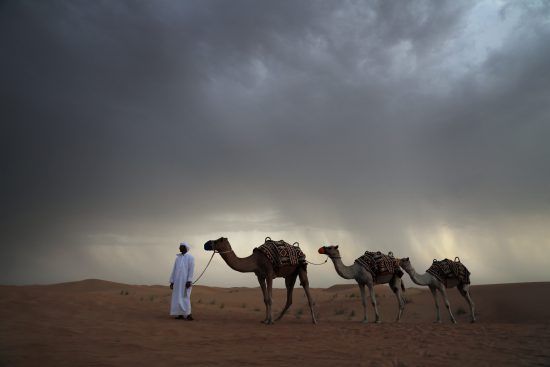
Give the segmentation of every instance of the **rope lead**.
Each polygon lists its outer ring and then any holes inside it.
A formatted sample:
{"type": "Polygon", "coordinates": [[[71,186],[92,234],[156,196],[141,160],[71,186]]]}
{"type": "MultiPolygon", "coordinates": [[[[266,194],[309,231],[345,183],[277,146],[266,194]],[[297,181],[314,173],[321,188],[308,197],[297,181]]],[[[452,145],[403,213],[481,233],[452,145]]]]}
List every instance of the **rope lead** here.
{"type": "Polygon", "coordinates": [[[306,263],[313,265],[321,265],[325,264],[328,260],[328,256],[327,258],[324,262],[320,263],[314,263],[307,260],[306,259],[306,263]]]}
{"type": "Polygon", "coordinates": [[[203,275],[210,264],[213,258],[216,253],[215,251],[214,251],[211,257],[206,266],[202,272],[199,276],[192,284],[193,285],[198,282],[198,281],[203,275]]]}

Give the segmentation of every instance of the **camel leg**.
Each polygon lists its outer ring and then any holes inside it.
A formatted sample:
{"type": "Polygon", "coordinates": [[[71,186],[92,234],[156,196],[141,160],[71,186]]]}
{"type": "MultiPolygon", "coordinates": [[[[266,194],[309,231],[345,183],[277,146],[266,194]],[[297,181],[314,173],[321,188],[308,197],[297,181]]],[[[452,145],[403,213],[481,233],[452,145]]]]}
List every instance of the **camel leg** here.
{"type": "Polygon", "coordinates": [[[363,309],[364,311],[364,316],[363,323],[367,323],[368,321],[367,310],[367,306],[365,290],[365,284],[363,283],[358,283],[358,284],[360,291],[363,309]]]}
{"type": "Polygon", "coordinates": [[[313,302],[310,294],[308,277],[307,276],[307,272],[305,268],[300,268],[299,273],[300,282],[304,289],[306,296],[307,297],[310,310],[313,324],[317,323],[314,312],[313,307],[313,302]]]}
{"type": "Polygon", "coordinates": [[[287,291],[287,299],[285,307],[275,321],[279,321],[284,315],[292,303],[292,297],[293,291],[298,274],[296,273],[286,278],[285,279],[285,283],[287,291]]]}
{"type": "Polygon", "coordinates": [[[266,324],[273,324],[272,309],[272,287],[273,279],[270,275],[266,278],[267,292],[267,296],[268,296],[266,304],[268,309],[268,318],[266,324]]]}
{"type": "Polygon", "coordinates": [[[461,294],[466,300],[468,303],[470,308],[471,322],[474,323],[476,322],[475,311],[475,305],[473,301],[470,296],[469,288],[469,284],[460,284],[457,288],[461,294]]]}
{"type": "Polygon", "coordinates": [[[390,283],[390,287],[394,293],[397,299],[398,305],[398,312],[396,318],[396,322],[400,322],[401,317],[404,309],[405,304],[401,290],[401,282],[402,282],[401,278],[395,276],[391,279],[390,283]]]}
{"type": "Polygon", "coordinates": [[[436,288],[432,286],[429,287],[433,297],[435,305],[436,311],[436,323],[441,323],[440,313],[439,304],[438,304],[436,288]]]}
{"type": "Polygon", "coordinates": [[[258,280],[262,291],[264,302],[266,312],[265,315],[265,319],[261,322],[267,324],[269,319],[268,306],[268,295],[266,287],[266,279],[263,277],[258,276],[258,280]]]}
{"type": "Polygon", "coordinates": [[[377,323],[381,323],[381,321],[377,305],[375,293],[373,284],[371,283],[367,283],[367,287],[369,288],[370,298],[371,296],[371,302],[373,306],[375,313],[375,322],[377,323]]]}
{"type": "Polygon", "coordinates": [[[446,292],[445,286],[439,284],[438,289],[442,295],[445,303],[445,307],[446,307],[449,313],[451,321],[455,324],[456,324],[456,320],[452,313],[449,300],[448,299],[446,292]]]}

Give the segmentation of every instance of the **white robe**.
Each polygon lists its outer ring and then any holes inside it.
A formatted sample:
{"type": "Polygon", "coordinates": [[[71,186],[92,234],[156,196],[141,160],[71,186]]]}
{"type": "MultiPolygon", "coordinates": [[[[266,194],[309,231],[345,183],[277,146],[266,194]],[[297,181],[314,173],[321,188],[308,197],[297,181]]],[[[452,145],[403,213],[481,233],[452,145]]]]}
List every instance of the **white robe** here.
{"type": "Polygon", "coordinates": [[[187,316],[191,313],[191,304],[190,299],[192,287],[188,288],[185,287],[187,281],[193,281],[194,263],[194,258],[190,253],[183,254],[177,254],[172,273],[170,279],[170,283],[174,283],[173,287],[171,303],[170,314],[174,316],[180,315],[187,316]]]}

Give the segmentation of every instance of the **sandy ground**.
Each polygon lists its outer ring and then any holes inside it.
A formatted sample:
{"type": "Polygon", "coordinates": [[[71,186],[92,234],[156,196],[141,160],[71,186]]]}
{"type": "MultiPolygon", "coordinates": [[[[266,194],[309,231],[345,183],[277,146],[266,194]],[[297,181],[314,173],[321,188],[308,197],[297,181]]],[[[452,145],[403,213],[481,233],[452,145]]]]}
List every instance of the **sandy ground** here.
{"type": "MultiPolygon", "coordinates": [[[[260,324],[264,314],[260,288],[215,288],[196,286],[192,292],[194,321],[175,320],[168,316],[170,289],[164,286],[147,286],[129,285],[97,280],[86,280],[78,282],[44,286],[0,286],[0,366],[206,366],[225,365],[248,366],[263,365],[286,366],[443,366],[550,366],[550,283],[532,283],[472,286],[472,296],[477,306],[479,322],[470,325],[467,305],[455,289],[450,290],[451,304],[459,323],[452,326],[446,313],[442,324],[433,324],[435,313],[431,296],[426,289],[407,288],[408,301],[402,323],[393,323],[397,308],[395,299],[387,286],[376,286],[383,322],[379,324],[360,322],[362,314],[357,285],[341,285],[313,291],[319,323],[312,326],[303,289],[295,288],[293,305],[283,320],[271,326],[260,324]]],[[[274,308],[279,311],[285,303],[285,290],[277,289],[274,293],[274,308]]],[[[369,319],[374,319],[369,305],[369,319]]]]}

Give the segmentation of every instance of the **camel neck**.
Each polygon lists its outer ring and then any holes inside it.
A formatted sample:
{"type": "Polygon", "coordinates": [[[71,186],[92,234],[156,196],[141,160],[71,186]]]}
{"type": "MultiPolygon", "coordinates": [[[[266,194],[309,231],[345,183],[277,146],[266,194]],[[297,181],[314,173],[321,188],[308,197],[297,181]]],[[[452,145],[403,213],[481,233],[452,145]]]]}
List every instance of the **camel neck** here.
{"type": "Polygon", "coordinates": [[[220,255],[230,268],[236,271],[245,273],[246,272],[254,272],[257,268],[257,264],[254,260],[254,254],[244,258],[240,258],[232,251],[220,253],[220,255]]]}
{"type": "Polygon", "coordinates": [[[423,286],[429,285],[431,276],[427,273],[422,274],[418,274],[412,266],[411,265],[409,269],[404,269],[409,275],[411,279],[415,284],[423,286]]]}
{"type": "Polygon", "coordinates": [[[354,267],[352,266],[348,266],[344,265],[341,259],[341,257],[331,257],[337,273],[343,278],[346,279],[354,279],[355,277],[354,267]]]}

